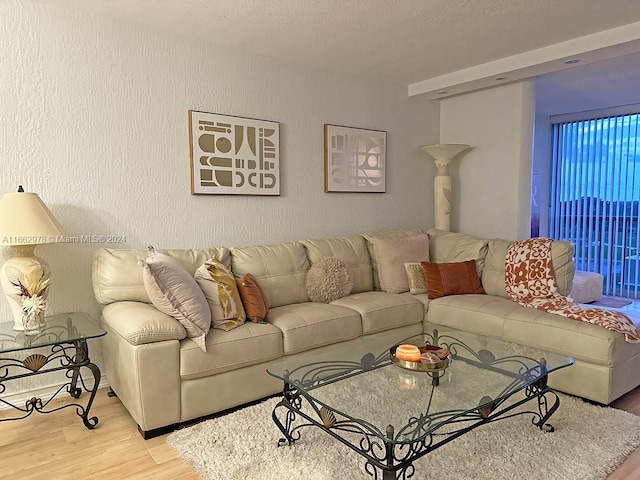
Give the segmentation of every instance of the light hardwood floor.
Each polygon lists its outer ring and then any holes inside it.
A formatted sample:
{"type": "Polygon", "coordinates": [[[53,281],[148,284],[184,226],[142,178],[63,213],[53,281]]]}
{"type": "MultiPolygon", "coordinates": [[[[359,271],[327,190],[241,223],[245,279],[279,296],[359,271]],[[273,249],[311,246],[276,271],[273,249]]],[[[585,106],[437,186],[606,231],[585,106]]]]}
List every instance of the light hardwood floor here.
{"type": "MultiPolygon", "coordinates": [[[[0,422],[0,479],[152,479],[156,480],[171,479],[198,479],[197,475],[177,455],[166,443],[166,435],[144,441],[137,430],[137,426],[117,398],[107,396],[108,389],[100,389],[97,394],[90,413],[99,417],[99,422],[94,430],[87,430],[73,408],[67,408],[51,414],[33,414],[24,420],[0,422]]],[[[12,416],[12,411],[0,411],[0,419],[12,416]]],[[[60,404],[71,401],[61,396],[55,403],[60,404]]],[[[86,403],[86,392],[80,399],[81,404],[86,403]]]]}
{"type": "MultiPolygon", "coordinates": [[[[155,479],[198,479],[195,474],[175,453],[166,443],[166,435],[144,441],[138,432],[136,425],[117,398],[107,396],[107,389],[100,389],[90,413],[99,417],[99,425],[93,430],[87,430],[73,408],[68,408],[46,415],[34,414],[25,420],[0,422],[0,479],[155,479]]],[[[640,480],[640,449],[636,449],[608,480],[640,480]]],[[[614,402],[613,406],[640,415],[640,387],[614,402]]],[[[58,405],[70,401],[62,397],[53,401],[58,405]]],[[[0,411],[0,418],[11,416],[11,411],[0,411]]]]}

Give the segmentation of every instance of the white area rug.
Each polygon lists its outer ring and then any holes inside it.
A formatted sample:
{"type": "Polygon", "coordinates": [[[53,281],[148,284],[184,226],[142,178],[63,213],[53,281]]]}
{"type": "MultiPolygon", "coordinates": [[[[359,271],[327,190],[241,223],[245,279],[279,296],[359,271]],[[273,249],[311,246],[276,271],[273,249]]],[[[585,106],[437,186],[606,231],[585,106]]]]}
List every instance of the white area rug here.
{"type": "MultiPolygon", "coordinates": [[[[531,425],[531,415],[523,415],[479,427],[416,461],[414,479],[441,478],[452,480],[487,479],[495,480],[522,479],[586,480],[605,479],[640,443],[640,417],[616,409],[593,406],[573,397],[561,396],[560,407],[549,420],[556,432],[546,433],[531,425]]],[[[282,435],[271,419],[271,413],[278,399],[274,399],[174,432],[166,440],[202,479],[255,480],[295,480],[372,479],[364,470],[365,459],[316,427],[303,428],[301,439],[292,446],[276,447],[277,441],[282,435]]]]}

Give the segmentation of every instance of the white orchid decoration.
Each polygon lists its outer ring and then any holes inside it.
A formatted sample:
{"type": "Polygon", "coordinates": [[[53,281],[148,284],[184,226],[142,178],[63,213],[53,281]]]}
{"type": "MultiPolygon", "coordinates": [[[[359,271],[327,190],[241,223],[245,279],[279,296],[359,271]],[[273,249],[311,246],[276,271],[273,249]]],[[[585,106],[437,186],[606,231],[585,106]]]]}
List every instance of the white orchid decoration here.
{"type": "Polygon", "coordinates": [[[24,315],[28,317],[40,320],[43,318],[43,314],[47,307],[46,298],[50,284],[50,278],[46,278],[45,272],[36,270],[25,274],[19,271],[14,274],[14,282],[20,291],[20,303],[24,315]]]}
{"type": "Polygon", "coordinates": [[[41,295],[37,295],[29,297],[23,295],[22,300],[22,309],[24,314],[30,316],[35,316],[46,310],[47,306],[47,302],[41,295]]]}

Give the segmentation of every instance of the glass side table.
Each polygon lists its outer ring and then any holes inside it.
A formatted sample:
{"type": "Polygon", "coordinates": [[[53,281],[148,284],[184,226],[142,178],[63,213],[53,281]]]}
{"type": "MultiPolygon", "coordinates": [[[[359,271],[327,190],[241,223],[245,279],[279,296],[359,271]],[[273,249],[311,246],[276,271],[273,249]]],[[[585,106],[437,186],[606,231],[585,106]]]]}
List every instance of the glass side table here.
{"type": "Polygon", "coordinates": [[[99,368],[90,360],[87,339],[101,337],[107,333],[85,313],[66,313],[46,318],[46,326],[38,329],[38,333],[27,335],[23,332],[13,330],[14,323],[0,323],[0,396],[6,391],[6,381],[63,370],[68,380],[48,399],[44,401],[40,398],[34,397],[26,401],[24,406],[13,404],[1,398],[0,403],[11,407],[19,412],[16,416],[0,419],[0,421],[17,420],[28,417],[35,411],[42,413],[51,413],[69,407],[74,407],[88,429],[94,429],[98,422],[98,417],[89,417],[89,412],[99,386],[101,375],[99,368]],[[86,406],[76,403],[71,403],[55,408],[48,408],[52,400],[59,394],[64,391],[76,400],[81,397],[83,390],[90,393],[86,406]],[[12,353],[29,351],[37,348],[46,349],[47,354],[41,353],[31,353],[22,360],[11,357],[12,353]],[[80,370],[84,367],[88,368],[93,377],[93,384],[89,389],[80,370]]]}

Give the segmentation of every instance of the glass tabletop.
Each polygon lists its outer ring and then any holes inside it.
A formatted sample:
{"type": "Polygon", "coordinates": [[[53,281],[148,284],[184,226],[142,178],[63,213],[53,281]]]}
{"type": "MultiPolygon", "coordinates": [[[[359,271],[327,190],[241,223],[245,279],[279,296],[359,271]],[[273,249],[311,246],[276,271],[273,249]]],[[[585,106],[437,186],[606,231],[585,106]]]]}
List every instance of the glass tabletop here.
{"type": "Polygon", "coordinates": [[[38,333],[33,335],[26,335],[21,331],[13,330],[14,322],[0,323],[0,353],[13,352],[32,348],[48,346],[66,342],[72,342],[81,339],[95,338],[105,335],[106,331],[99,326],[88,314],[81,312],[59,314],[46,318],[46,326],[38,329],[38,333]]]}
{"type": "Polygon", "coordinates": [[[268,370],[269,374],[293,385],[305,395],[329,409],[370,429],[372,434],[384,437],[388,425],[394,426],[394,442],[408,442],[453,423],[465,413],[501,403],[514,394],[537,382],[551,372],[571,365],[575,362],[571,357],[490,337],[458,331],[440,329],[431,334],[423,334],[403,339],[393,332],[371,339],[364,336],[349,346],[328,349],[321,354],[298,357],[274,364],[268,370]],[[447,347],[452,357],[445,369],[434,372],[417,371],[406,369],[391,360],[391,350],[401,342],[421,346],[426,344],[447,347]]]}

